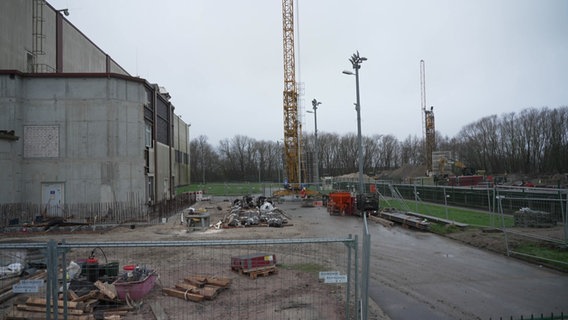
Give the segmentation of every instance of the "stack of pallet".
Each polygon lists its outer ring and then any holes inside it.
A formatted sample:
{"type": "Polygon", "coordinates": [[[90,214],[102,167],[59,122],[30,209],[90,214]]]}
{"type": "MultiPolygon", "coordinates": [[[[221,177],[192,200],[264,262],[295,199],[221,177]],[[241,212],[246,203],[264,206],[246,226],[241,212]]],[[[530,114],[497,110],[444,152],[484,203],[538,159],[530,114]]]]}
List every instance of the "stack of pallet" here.
{"type": "MultiPolygon", "coordinates": [[[[92,320],[96,319],[117,320],[134,309],[132,306],[126,305],[116,299],[116,293],[113,294],[112,285],[98,281],[94,284],[96,288],[80,295],[69,289],[66,305],[67,305],[67,320],[92,320]],[[100,303],[107,302],[106,306],[100,303]]],[[[12,320],[29,319],[33,320],[38,319],[45,319],[47,310],[47,301],[45,297],[28,297],[22,296],[16,300],[12,308],[7,314],[6,319],[12,320]]],[[[65,304],[63,295],[61,293],[57,301],[57,309],[58,317],[63,318],[65,313],[65,304]]],[[[53,301],[49,301],[52,309],[53,307],[53,301]]],[[[50,317],[54,317],[53,310],[50,317]]]]}
{"type": "MultiPolygon", "coordinates": [[[[12,311],[9,312],[6,319],[45,319],[46,315],[47,302],[45,298],[28,297],[24,302],[16,303],[12,311]]],[[[94,320],[95,318],[92,313],[92,306],[83,302],[76,302],[68,301],[67,304],[67,319],[72,320],[94,320]]],[[[59,317],[63,317],[64,307],[64,303],[62,300],[58,300],[58,304],[57,309],[59,317]]],[[[50,317],[54,317],[53,312],[50,317]]]]}
{"type": "Polygon", "coordinates": [[[165,294],[189,301],[198,302],[205,300],[212,300],[222,291],[228,288],[231,282],[231,279],[227,278],[212,276],[192,275],[181,279],[173,288],[162,288],[165,294]]]}

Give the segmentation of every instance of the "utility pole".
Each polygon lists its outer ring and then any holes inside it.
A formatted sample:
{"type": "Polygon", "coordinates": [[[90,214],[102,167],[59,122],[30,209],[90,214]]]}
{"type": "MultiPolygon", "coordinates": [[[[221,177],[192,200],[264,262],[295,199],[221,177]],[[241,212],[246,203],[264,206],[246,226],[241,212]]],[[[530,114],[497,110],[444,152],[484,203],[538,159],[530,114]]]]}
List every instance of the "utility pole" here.
{"type": "Polygon", "coordinates": [[[318,145],[317,120],[317,111],[318,107],[316,107],[322,103],[320,102],[319,102],[315,99],[312,100],[313,111],[314,112],[312,112],[308,110],[307,112],[312,113],[314,113],[314,123],[315,127],[314,134],[314,156],[315,160],[314,171],[315,175],[314,180],[316,184],[316,190],[320,192],[319,165],[318,145]]]}

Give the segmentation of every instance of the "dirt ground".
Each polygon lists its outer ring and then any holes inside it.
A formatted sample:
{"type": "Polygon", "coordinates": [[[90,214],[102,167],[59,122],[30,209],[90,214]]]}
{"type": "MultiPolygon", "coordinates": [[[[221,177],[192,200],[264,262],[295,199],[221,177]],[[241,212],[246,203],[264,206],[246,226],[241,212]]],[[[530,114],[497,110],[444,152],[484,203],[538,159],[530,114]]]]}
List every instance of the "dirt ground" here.
{"type": "MultiPolygon", "coordinates": [[[[233,319],[302,319],[306,320],[329,319],[343,319],[345,312],[344,290],[342,285],[334,287],[321,283],[315,283],[306,277],[314,277],[307,272],[280,268],[276,276],[260,277],[253,281],[244,276],[231,276],[232,280],[231,288],[238,288],[239,295],[251,294],[252,297],[263,296],[262,302],[252,299],[245,302],[240,301],[236,313],[234,308],[235,298],[230,296],[237,291],[228,291],[232,294],[220,293],[212,304],[201,304],[178,302],[173,307],[170,302],[177,299],[163,295],[160,290],[153,289],[145,300],[159,303],[166,309],[170,319],[198,319],[193,315],[200,315],[200,319],[226,319],[227,315],[226,310],[230,310],[233,319]],[[277,278],[285,280],[286,286],[282,287],[282,280],[273,280],[277,278]]],[[[50,239],[63,239],[67,242],[101,242],[213,240],[228,239],[285,239],[323,237],[313,233],[315,221],[303,219],[310,208],[301,208],[298,201],[275,206],[282,208],[290,218],[286,226],[281,228],[257,227],[248,228],[240,227],[224,229],[209,228],[205,231],[188,231],[179,214],[169,217],[165,223],[141,224],[119,226],[102,231],[22,233],[4,236],[2,241],[46,241],[50,239]]],[[[192,206],[196,212],[207,211],[210,215],[212,225],[225,218],[229,213],[233,198],[221,198],[210,201],[198,202],[192,206]]],[[[158,248],[128,250],[130,255],[135,255],[141,260],[149,261],[156,256],[163,257],[158,248]]],[[[226,264],[217,266],[213,258],[206,256],[211,253],[197,251],[190,256],[192,260],[212,259],[208,272],[226,272],[226,264]]],[[[129,314],[121,319],[155,319],[149,303],[143,305],[138,312],[129,314]]],[[[177,281],[178,274],[165,272],[161,272],[158,288],[177,281]]],[[[370,302],[369,319],[388,319],[376,304],[370,302]]],[[[171,257],[166,261],[172,270],[183,269],[187,261],[171,257]]],[[[77,250],[80,257],[84,250],[77,250]]],[[[72,259],[74,254],[70,254],[67,258],[72,259]]]]}
{"type": "MultiPolygon", "coordinates": [[[[127,225],[96,232],[17,234],[3,237],[2,241],[24,240],[43,241],[54,238],[58,239],[65,238],[68,242],[95,241],[115,241],[119,242],[138,241],[172,241],[234,239],[268,239],[272,238],[283,239],[322,237],[333,235],[344,235],[352,230],[343,229],[327,219],[317,219],[310,215],[310,208],[302,208],[297,201],[279,205],[290,217],[287,227],[279,228],[270,227],[217,229],[211,228],[205,231],[188,231],[186,226],[182,223],[179,215],[170,216],[165,223],[127,225]]],[[[247,281],[246,277],[236,277],[234,286],[245,292],[256,292],[261,290],[268,299],[262,303],[262,308],[254,301],[241,305],[238,314],[234,314],[233,318],[243,319],[247,318],[254,319],[270,318],[276,310],[278,319],[332,319],[343,313],[342,292],[331,290],[329,286],[318,284],[306,287],[306,272],[281,269],[278,274],[287,281],[288,289],[277,288],[270,277],[262,277],[253,282],[247,281]],[[328,301],[326,307],[316,310],[308,303],[302,301],[328,301]]],[[[502,233],[494,232],[485,232],[480,229],[469,229],[465,231],[450,233],[447,237],[476,247],[502,254],[506,251],[502,233]]],[[[228,215],[233,198],[218,198],[211,201],[198,202],[193,207],[197,212],[206,211],[210,214],[212,225],[223,219],[228,215]]],[[[189,304],[181,309],[178,305],[176,315],[170,315],[170,319],[185,319],[186,314],[201,314],[203,319],[226,319],[221,309],[217,314],[214,308],[209,309],[205,306],[197,304],[189,304]]],[[[532,233],[562,239],[564,230],[560,227],[542,229],[514,229],[519,232],[532,233]]],[[[128,315],[122,319],[154,319],[149,304],[143,306],[138,313],[128,315]]],[[[389,319],[387,315],[371,300],[369,300],[369,319],[389,319]]],[[[153,290],[147,299],[166,305],[168,299],[158,290],[153,290]]],[[[229,305],[233,303],[229,295],[220,294],[216,301],[216,305],[229,305]]],[[[152,258],[154,250],[140,250],[136,252],[141,258],[152,258]]],[[[172,274],[161,274],[162,283],[174,282],[176,276],[172,274]]],[[[184,261],[172,259],[171,263],[182,265],[184,261]]],[[[511,245],[523,240],[511,237],[511,245]]],[[[356,235],[361,230],[354,230],[356,235]]]]}

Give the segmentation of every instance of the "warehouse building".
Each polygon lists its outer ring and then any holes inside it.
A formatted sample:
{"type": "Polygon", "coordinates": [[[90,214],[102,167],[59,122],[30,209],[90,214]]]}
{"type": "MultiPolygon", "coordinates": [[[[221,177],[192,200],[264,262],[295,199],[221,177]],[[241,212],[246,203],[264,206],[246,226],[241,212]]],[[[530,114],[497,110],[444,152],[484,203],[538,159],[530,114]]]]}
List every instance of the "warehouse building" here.
{"type": "Polygon", "coordinates": [[[163,88],[144,79],[132,76],[64,17],[65,10],[57,10],[43,0],[0,1],[0,166],[0,204],[21,203],[38,203],[52,214],[58,214],[66,204],[97,203],[133,203],[156,204],[175,197],[175,186],[189,184],[189,126],[176,115],[168,92],[163,88]]]}

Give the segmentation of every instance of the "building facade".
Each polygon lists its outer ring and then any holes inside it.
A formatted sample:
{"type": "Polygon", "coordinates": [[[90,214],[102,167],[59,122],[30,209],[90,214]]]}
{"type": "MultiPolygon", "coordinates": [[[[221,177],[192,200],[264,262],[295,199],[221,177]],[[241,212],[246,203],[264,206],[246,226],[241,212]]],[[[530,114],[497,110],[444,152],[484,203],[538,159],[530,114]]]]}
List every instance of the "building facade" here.
{"type": "Polygon", "coordinates": [[[175,187],[189,183],[189,126],[176,115],[168,93],[164,89],[141,78],[132,76],[69,22],[60,11],[52,7],[45,0],[0,1],[0,166],[0,204],[15,203],[38,203],[52,212],[66,204],[77,203],[140,202],[154,204],[175,197],[175,187]]]}

